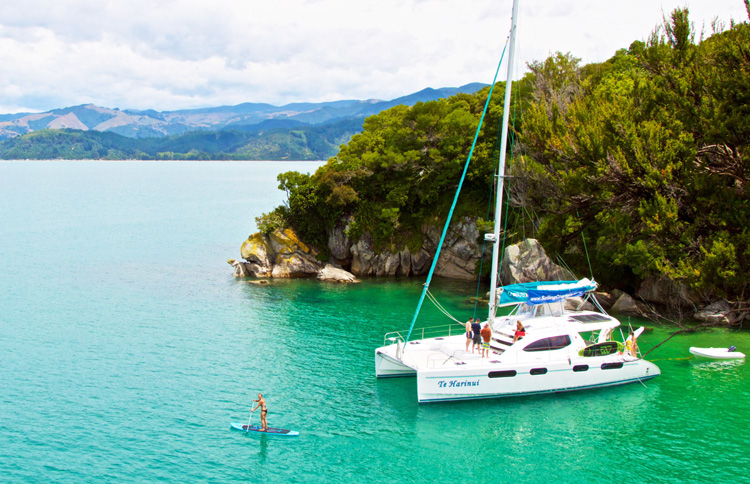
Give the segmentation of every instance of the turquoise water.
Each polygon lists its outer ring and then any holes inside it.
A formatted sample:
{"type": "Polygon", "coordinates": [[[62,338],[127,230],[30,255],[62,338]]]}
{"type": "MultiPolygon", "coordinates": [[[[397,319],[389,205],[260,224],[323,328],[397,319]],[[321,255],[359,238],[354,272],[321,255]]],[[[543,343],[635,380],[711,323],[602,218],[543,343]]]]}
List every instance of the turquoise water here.
{"type": "MultiPolygon", "coordinates": [[[[688,358],[688,346],[735,346],[750,354],[750,334],[723,330],[676,337],[649,355],[662,369],[662,376],[647,383],[595,391],[511,399],[417,405],[414,379],[375,380],[372,350],[383,343],[383,333],[408,326],[422,280],[368,281],[354,287],[305,281],[277,281],[264,287],[234,279],[225,259],[238,257],[241,242],[254,228],[254,217],[283,201],[274,178],[279,171],[315,169],[315,163],[0,162],[0,449],[0,481],[16,483],[155,482],[587,482],[600,481],[684,483],[742,481],[750,464],[746,442],[750,409],[747,363],[701,362],[688,358]],[[269,405],[269,425],[300,430],[301,437],[248,436],[228,429],[230,421],[247,421],[252,397],[264,391],[269,405]]],[[[473,311],[473,285],[438,279],[432,289],[452,312],[467,318],[473,311]]],[[[638,340],[644,350],[665,339],[672,329],[656,327],[638,340]]],[[[419,325],[445,324],[436,311],[427,307],[419,325]]]]}

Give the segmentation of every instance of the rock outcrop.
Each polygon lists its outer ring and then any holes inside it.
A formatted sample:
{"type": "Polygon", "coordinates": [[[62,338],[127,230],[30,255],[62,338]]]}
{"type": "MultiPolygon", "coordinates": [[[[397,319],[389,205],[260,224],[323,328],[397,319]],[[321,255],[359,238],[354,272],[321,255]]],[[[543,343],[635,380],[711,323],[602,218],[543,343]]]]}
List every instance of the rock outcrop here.
{"type": "Polygon", "coordinates": [[[501,270],[501,280],[503,285],[528,282],[541,281],[572,280],[576,277],[568,270],[554,263],[546,254],[545,250],[536,239],[527,239],[519,243],[510,246],[505,249],[501,270]]]}
{"type": "Polygon", "coordinates": [[[360,282],[353,274],[340,268],[338,268],[330,264],[326,264],[324,268],[318,272],[317,279],[323,281],[339,282],[352,283],[356,283],[360,282]]]}
{"type": "MultiPolygon", "coordinates": [[[[366,231],[355,242],[347,235],[352,220],[345,220],[329,231],[328,238],[329,261],[325,264],[317,259],[317,253],[300,240],[292,229],[277,230],[268,235],[258,233],[251,235],[241,246],[242,261],[229,259],[236,277],[275,278],[288,278],[315,277],[322,281],[359,282],[358,277],[422,276],[429,272],[443,229],[435,225],[422,226],[422,246],[413,252],[407,246],[376,250],[372,235],[366,231]]],[[[652,276],[643,281],[636,292],[636,299],[619,290],[596,293],[597,300],[606,309],[617,314],[646,316],[652,313],[647,303],[683,310],[695,306],[700,299],[684,285],[677,284],[664,277],[652,276]]],[[[568,270],[553,262],[536,239],[527,239],[504,249],[499,283],[504,285],[537,281],[572,280],[576,277],[568,270]]],[[[453,224],[447,232],[435,272],[438,276],[457,279],[473,279],[482,254],[481,234],[474,220],[466,218],[453,224]]],[[[742,319],[744,312],[736,310],[727,301],[718,301],[694,313],[695,319],[714,324],[735,324],[742,319]]],[[[487,243],[484,247],[486,263],[490,264],[492,245],[487,243]]],[[[579,306],[580,301],[568,301],[569,305],[579,306]]],[[[591,309],[589,302],[582,308],[591,309]]]]}
{"type": "Polygon", "coordinates": [[[279,229],[268,235],[260,233],[253,234],[242,244],[241,253],[246,262],[231,260],[227,261],[235,268],[234,276],[239,277],[309,278],[316,277],[322,280],[333,280],[343,282],[357,282],[353,275],[342,269],[329,265],[324,266],[316,257],[316,253],[299,239],[296,233],[291,229],[279,229]]]}
{"type": "Polygon", "coordinates": [[[694,307],[694,302],[700,298],[684,285],[674,282],[666,276],[652,276],[645,278],[636,291],[635,296],[641,300],[675,308],[687,308],[694,307]]]}
{"type": "Polygon", "coordinates": [[[241,253],[246,262],[235,262],[235,276],[270,277],[294,278],[301,277],[315,277],[322,268],[322,264],[316,259],[313,251],[299,239],[294,231],[289,229],[275,231],[269,235],[258,233],[252,235],[242,244],[241,253]]]}
{"type": "MultiPolygon", "coordinates": [[[[346,272],[349,276],[338,274],[334,279],[349,281],[361,277],[375,276],[379,277],[418,276],[427,274],[431,266],[443,228],[426,224],[422,229],[423,244],[419,250],[412,251],[406,246],[376,250],[372,235],[367,231],[353,242],[347,234],[351,221],[342,221],[329,231],[328,238],[329,261],[331,268],[346,272]]],[[[316,277],[325,267],[316,258],[316,254],[298,238],[293,229],[275,230],[269,235],[258,233],[252,235],[242,244],[241,254],[245,261],[232,261],[236,277],[316,277]]],[[[469,280],[476,278],[475,271],[482,253],[479,230],[474,219],[465,218],[453,224],[447,232],[435,273],[443,277],[469,280]]],[[[332,269],[327,269],[322,278],[327,278],[332,269]]],[[[486,255],[491,256],[491,247],[487,246],[486,255]]]]}
{"type": "MultiPolygon", "coordinates": [[[[480,240],[480,233],[475,220],[466,218],[451,226],[447,233],[435,271],[436,275],[448,278],[472,280],[476,278],[475,270],[482,254],[482,246],[480,240]]],[[[427,226],[422,229],[425,241],[424,248],[429,254],[435,254],[443,229],[435,226],[427,226]]],[[[487,245],[486,249],[487,261],[491,256],[492,246],[487,245]]]]}
{"type": "Polygon", "coordinates": [[[740,314],[734,310],[731,304],[724,300],[721,300],[713,303],[696,312],[694,316],[695,319],[703,322],[715,324],[735,324],[740,321],[740,314]]]}
{"type": "MultiPolygon", "coordinates": [[[[332,231],[329,241],[329,248],[335,262],[345,267],[349,267],[352,273],[359,277],[376,276],[380,277],[407,276],[420,276],[428,273],[442,233],[442,228],[426,224],[422,229],[423,243],[420,249],[413,252],[406,246],[379,251],[375,250],[373,238],[369,232],[365,232],[358,240],[347,247],[343,244],[347,239],[339,231],[344,229],[338,227],[332,231]]],[[[476,266],[481,256],[480,233],[474,220],[466,218],[452,225],[446,235],[435,272],[439,276],[458,279],[474,279],[476,266]]]]}
{"type": "Polygon", "coordinates": [[[582,297],[574,297],[572,298],[566,299],[564,305],[565,309],[572,310],[588,310],[593,311],[597,308],[589,301],[584,301],[582,297]]]}
{"type": "Polygon", "coordinates": [[[610,310],[614,313],[619,314],[639,316],[644,316],[646,313],[643,307],[634,299],[629,295],[619,290],[614,290],[611,295],[616,298],[610,310]]]}

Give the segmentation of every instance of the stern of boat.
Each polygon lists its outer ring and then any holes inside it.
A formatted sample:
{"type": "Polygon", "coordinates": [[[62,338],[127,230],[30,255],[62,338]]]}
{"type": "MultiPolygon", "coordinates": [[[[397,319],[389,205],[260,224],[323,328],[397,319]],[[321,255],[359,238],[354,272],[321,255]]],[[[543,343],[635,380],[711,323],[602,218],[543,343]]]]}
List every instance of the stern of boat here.
{"type": "Polygon", "coordinates": [[[375,364],[376,376],[379,378],[416,376],[416,370],[404,363],[401,359],[401,342],[396,343],[375,349],[375,364]]]}

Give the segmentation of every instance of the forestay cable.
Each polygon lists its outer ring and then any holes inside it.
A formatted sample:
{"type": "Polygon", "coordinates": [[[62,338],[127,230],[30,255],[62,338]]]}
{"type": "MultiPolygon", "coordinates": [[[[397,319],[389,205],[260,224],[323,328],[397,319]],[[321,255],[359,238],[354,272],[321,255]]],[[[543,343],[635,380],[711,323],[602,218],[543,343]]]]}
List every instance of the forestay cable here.
{"type": "Polygon", "coordinates": [[[466,177],[467,172],[481,129],[492,95],[509,41],[507,39],[492,83],[488,95],[472,144],[453,202],[447,218],[445,224],[431,267],[411,323],[409,331],[406,339],[404,345],[409,341],[415,324],[431,282],[432,277],[437,264],[443,243],[447,234],[451,219],[455,209],[462,186],[466,177]]]}

